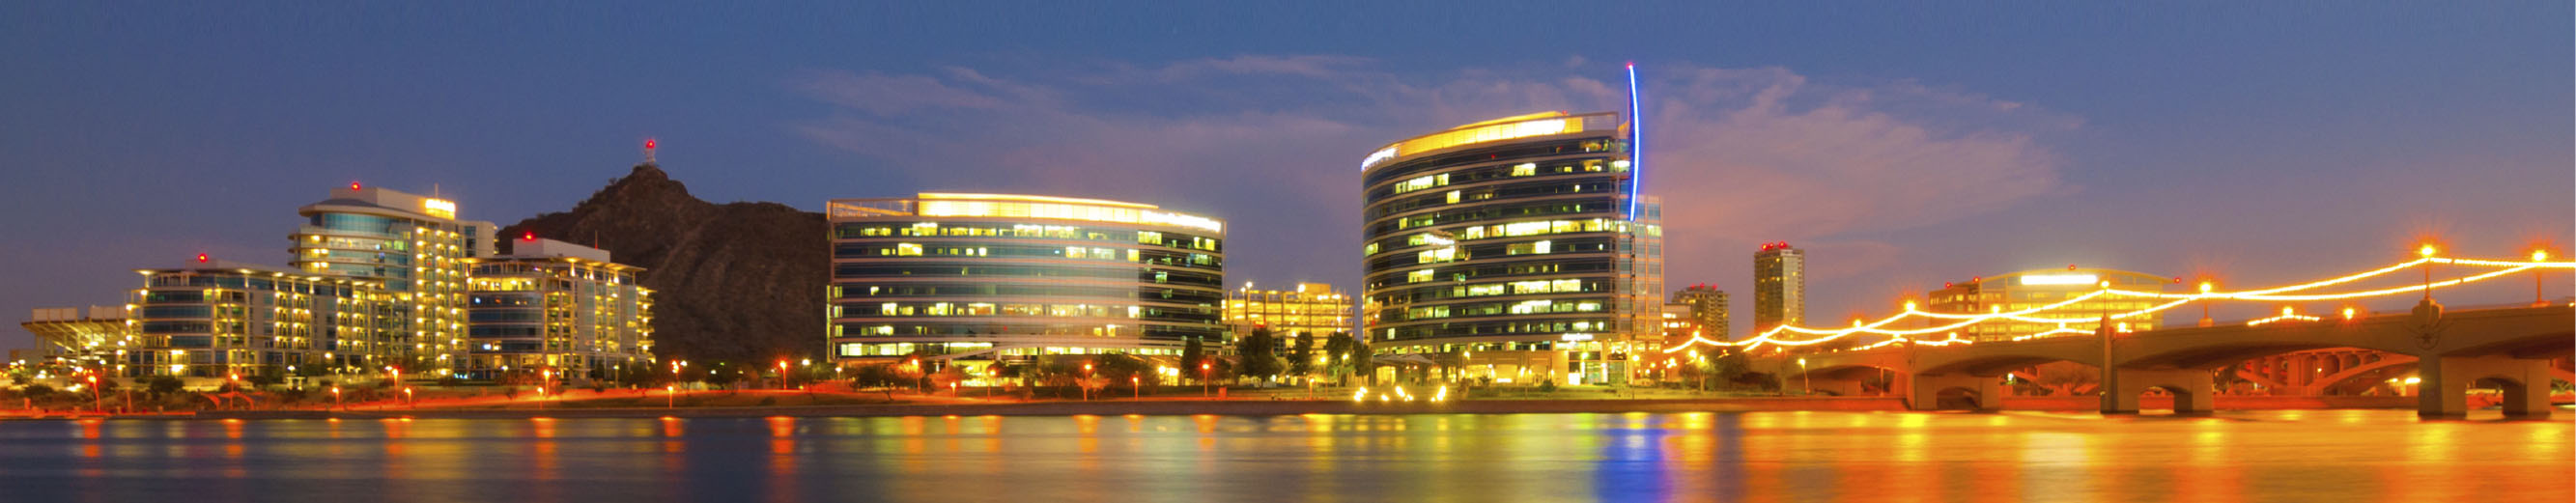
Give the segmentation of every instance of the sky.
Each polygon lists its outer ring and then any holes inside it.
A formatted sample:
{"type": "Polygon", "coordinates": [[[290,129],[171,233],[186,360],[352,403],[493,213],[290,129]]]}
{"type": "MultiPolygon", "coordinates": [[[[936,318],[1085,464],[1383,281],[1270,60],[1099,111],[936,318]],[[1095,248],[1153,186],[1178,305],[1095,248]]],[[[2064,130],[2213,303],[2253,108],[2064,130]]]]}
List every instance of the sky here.
{"type": "MultiPolygon", "coordinates": [[[[507,222],[569,207],[637,162],[643,139],[659,139],[661,165],[704,200],[780,202],[815,211],[829,198],[902,196],[921,191],[991,191],[1132,200],[1229,220],[1228,280],[1276,285],[1313,280],[1356,289],[1360,266],[1358,159],[1388,142],[1478,120],[1541,111],[1619,111],[1626,103],[1623,63],[1637,63],[1647,112],[1647,192],[1667,201],[1669,285],[1712,284],[1732,292],[1736,319],[1750,320],[1751,254],[1766,241],[1808,249],[1810,319],[1824,325],[1892,310],[1903,297],[1971,277],[2076,264],[2256,286],[2303,282],[2398,262],[2427,239],[2465,256],[2515,257],[2576,242],[2575,20],[2569,2],[2074,5],[2066,2],[1880,3],[1705,5],[1699,2],[1238,4],[890,2],[879,6],[735,5],[645,2],[521,5],[390,4],[296,9],[225,4],[8,2],[0,14],[0,282],[0,319],[23,320],[31,308],[119,303],[137,268],[172,266],[195,255],[283,265],[296,209],[351,181],[457,199],[465,218],[507,222]]],[[[2534,282],[2495,282],[2445,294],[2455,306],[2528,301],[2534,282]]],[[[2224,306],[2219,317],[2249,318],[2278,306],[2224,306]]],[[[33,345],[23,331],[0,330],[0,349],[33,345]]],[[[2541,279],[2553,298],[2570,294],[2564,273],[2541,279]]],[[[2363,306],[2400,310],[2402,297],[2363,306]]]]}

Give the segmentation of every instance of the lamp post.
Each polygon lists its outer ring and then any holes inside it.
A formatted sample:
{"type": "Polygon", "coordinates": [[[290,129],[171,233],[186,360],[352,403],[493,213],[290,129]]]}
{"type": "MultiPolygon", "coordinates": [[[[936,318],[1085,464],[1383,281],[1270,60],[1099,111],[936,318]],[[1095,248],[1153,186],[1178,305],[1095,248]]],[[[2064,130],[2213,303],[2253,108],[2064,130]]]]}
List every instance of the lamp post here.
{"type": "Polygon", "coordinates": [[[1088,402],[1089,398],[1088,392],[1093,366],[1091,363],[1085,363],[1083,367],[1083,379],[1079,386],[1082,391],[1084,400],[1088,402]]]}
{"type": "Polygon", "coordinates": [[[1135,394],[1134,398],[1141,401],[1141,378],[1138,376],[1131,375],[1131,388],[1135,394]]]}
{"type": "Polygon", "coordinates": [[[676,385],[666,385],[666,409],[673,408],[675,407],[676,385]]]}
{"type": "Polygon", "coordinates": [[[1212,387],[1209,381],[1212,379],[1212,365],[1206,362],[1202,362],[1202,372],[1203,398],[1212,395],[1212,387]]]}
{"type": "Polygon", "coordinates": [[[341,389],[337,386],[333,386],[330,390],[334,399],[334,404],[333,409],[338,409],[342,408],[341,399],[342,398],[341,389]]]}
{"type": "Polygon", "coordinates": [[[1811,394],[1812,377],[1808,370],[1808,363],[1806,358],[1801,357],[1797,361],[1801,368],[1802,384],[1802,396],[1811,394]]]}
{"type": "MultiPolygon", "coordinates": [[[[2545,298],[2545,269],[2535,267],[2533,271],[2535,280],[2535,301],[2532,307],[2545,307],[2548,303],[2545,298]]],[[[2548,258],[2548,252],[2544,249],[2532,251],[2531,260],[2536,263],[2543,262],[2548,258]]]]}
{"type": "MultiPolygon", "coordinates": [[[[416,410],[416,401],[414,397],[413,389],[409,387],[404,387],[402,390],[405,396],[406,405],[408,409],[416,410]]],[[[542,402],[539,403],[542,407],[542,402]]],[[[542,395],[542,389],[540,391],[542,395]]]]}
{"type": "Polygon", "coordinates": [[[787,362],[781,358],[776,364],[778,371],[780,389],[786,389],[788,386],[788,371],[787,362]]]}
{"type": "Polygon", "coordinates": [[[2214,321],[2210,313],[2212,301],[2207,297],[2214,289],[2214,284],[2209,281],[2202,281],[2199,285],[2199,290],[2204,297],[2200,300],[2204,312],[2203,317],[2200,321],[2199,326],[2204,327],[2214,326],[2214,321]]]}
{"type": "Polygon", "coordinates": [[[103,413],[103,397],[97,386],[98,382],[97,376],[94,373],[87,377],[87,382],[92,389],[94,396],[94,412],[103,413]]]}

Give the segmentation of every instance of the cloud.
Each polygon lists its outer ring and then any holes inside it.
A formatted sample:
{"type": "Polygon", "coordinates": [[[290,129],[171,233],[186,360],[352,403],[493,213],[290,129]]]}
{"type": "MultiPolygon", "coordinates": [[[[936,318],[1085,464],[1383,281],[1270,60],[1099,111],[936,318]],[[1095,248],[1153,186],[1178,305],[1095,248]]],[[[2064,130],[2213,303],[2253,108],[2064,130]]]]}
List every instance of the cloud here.
{"type": "MultiPolygon", "coordinates": [[[[893,75],[822,71],[795,80],[794,88],[829,106],[824,116],[798,121],[790,129],[827,146],[894,164],[936,190],[998,190],[1131,199],[1208,212],[1235,220],[1236,242],[1294,249],[1298,258],[1355,276],[1357,265],[1345,252],[1357,248],[1357,158],[1387,142],[1467,122],[1544,110],[1625,110],[1627,88],[1617,67],[1574,57],[1557,66],[1536,61],[1525,69],[1391,70],[1368,59],[1336,56],[1240,56],[1144,65],[1110,63],[1064,68],[949,68],[933,74],[893,75]]],[[[1664,197],[1673,257],[1734,256],[1759,242],[1787,240],[1830,243],[1868,253],[1836,274],[1851,276],[1898,262],[1899,247],[1848,237],[1853,233],[1920,227],[1998,211],[2032,199],[2076,190],[2058,176],[2064,162],[2046,139],[2081,126],[2082,121],[2035,106],[1908,81],[1824,84],[1785,68],[1725,68],[1660,64],[1645,73],[1648,111],[1647,192],[1664,197]]],[[[1676,259],[1676,274],[1702,274],[1695,266],[1676,259]]],[[[1261,259],[1235,263],[1258,272],[1261,259]]]]}

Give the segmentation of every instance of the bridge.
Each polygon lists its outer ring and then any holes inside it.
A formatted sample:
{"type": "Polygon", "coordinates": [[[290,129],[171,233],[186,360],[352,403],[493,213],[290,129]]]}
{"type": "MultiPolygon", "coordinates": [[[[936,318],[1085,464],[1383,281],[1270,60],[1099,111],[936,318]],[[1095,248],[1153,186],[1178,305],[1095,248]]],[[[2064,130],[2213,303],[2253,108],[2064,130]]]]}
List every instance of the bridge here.
{"type": "Polygon", "coordinates": [[[2384,375],[2399,364],[2415,366],[2419,417],[2454,418],[2466,415],[2471,389],[2499,389],[2506,417],[2548,418],[2551,378],[2566,373],[2552,362],[2576,354],[2576,305],[2542,300],[2526,307],[2483,308],[2448,312],[2432,297],[2433,290],[2526,271],[2576,268],[2576,262],[2549,262],[2538,252],[2529,262],[2437,258],[2428,246],[2418,260],[2335,279],[2264,290],[2221,292],[2204,285],[2198,294],[2127,291],[2109,287],[2062,303],[2022,311],[1975,314],[1928,313],[1908,305],[1902,313],[1843,329],[1781,326],[1740,342],[1698,339],[1665,350],[1669,353],[1700,345],[1732,347],[1757,355],[1755,369],[1826,392],[1853,396],[1874,380],[1917,410],[1941,409],[1945,398],[1978,410],[2000,409],[2007,374],[2047,362],[2074,362],[2097,370],[2103,414],[2135,414],[2142,396],[2156,390],[2171,396],[2176,414],[2208,414],[2216,395],[2215,372],[2254,360],[2323,349],[2350,348],[2387,353],[2391,356],[2344,366],[2309,387],[2334,385],[2336,380],[2384,375]],[[2127,332],[2118,322],[2193,302],[2243,301],[2286,302],[2348,299],[2419,292],[2425,297],[2410,312],[2376,315],[2345,311],[2341,317],[2301,315],[2285,309],[2283,315],[2240,323],[2127,332]],[[2058,329],[2004,341],[1969,341],[1956,338],[1955,330],[1979,323],[2002,321],[2056,323],[2058,329]],[[2101,296],[2145,297],[2167,302],[2129,312],[2053,318],[2078,302],[2101,296]],[[2413,268],[2426,268],[2426,279],[2418,286],[2338,293],[2303,293],[2413,268]],[[2494,269],[2484,273],[2437,282],[2430,277],[2434,263],[2494,269]],[[1869,335],[1885,339],[1848,349],[1793,351],[1789,349],[1869,335]],[[1889,328],[1910,317],[1944,324],[1911,329],[1889,328]]]}

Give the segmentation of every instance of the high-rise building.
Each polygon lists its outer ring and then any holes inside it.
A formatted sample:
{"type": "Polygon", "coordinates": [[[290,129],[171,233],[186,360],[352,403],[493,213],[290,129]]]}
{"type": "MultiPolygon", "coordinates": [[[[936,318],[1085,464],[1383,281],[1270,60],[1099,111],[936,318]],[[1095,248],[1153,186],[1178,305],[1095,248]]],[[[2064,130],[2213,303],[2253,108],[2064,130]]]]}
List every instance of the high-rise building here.
{"type": "Polygon", "coordinates": [[[468,302],[469,338],[466,361],[456,369],[470,379],[502,379],[515,374],[533,375],[550,370],[558,376],[612,378],[631,365],[651,366],[651,291],[638,283],[639,267],[615,263],[608,251],[529,235],[513,243],[511,253],[464,260],[470,267],[468,302]]]}
{"type": "Polygon", "coordinates": [[[375,280],[213,260],[202,255],[181,267],[139,270],[146,284],[130,293],[128,322],[132,328],[131,340],[119,341],[111,375],[122,377],[172,376],[202,378],[332,372],[370,372],[391,362],[383,355],[404,353],[387,351],[387,335],[378,330],[382,317],[410,315],[390,301],[396,297],[375,280]]]}
{"type": "Polygon", "coordinates": [[[1727,340],[1730,333],[1729,297],[1727,292],[1707,284],[1697,284],[1673,292],[1667,311],[1679,306],[1683,310],[1684,316],[1691,320],[1691,326],[1701,332],[1703,337],[1710,340],[1727,340]]]}
{"type": "Polygon", "coordinates": [[[1785,242],[1764,243],[1754,257],[1755,306],[1753,331],[1756,335],[1784,324],[1800,324],[1804,322],[1804,253],[1785,242]]]}
{"type": "MultiPolygon", "coordinates": [[[[2115,289],[2138,291],[2164,292],[2175,280],[2126,270],[2069,267],[2065,269],[2023,271],[1945,284],[1942,289],[1929,293],[1929,312],[1967,314],[2019,311],[2061,303],[2097,292],[2106,281],[2115,289]]],[[[1963,327],[1953,336],[1976,341],[2007,341],[2022,338],[2056,335],[2090,335],[2100,323],[2101,314],[2118,314],[2152,307],[2153,300],[2134,297],[2099,297],[2076,302],[2043,315],[1963,327]],[[2032,320],[2063,320],[2063,323],[2032,320]]],[[[2114,327],[2127,331],[2153,330],[2161,322],[2155,314],[2113,320],[2114,327]]]]}
{"type": "Polygon", "coordinates": [[[1659,207],[1638,196],[1629,127],[1618,113],[1573,114],[1549,112],[1478,122],[1392,143],[1362,159],[1365,330],[1373,351],[1387,357],[1409,354],[1460,353],[1466,376],[1513,384],[1553,379],[1569,383],[1619,382],[1626,378],[1634,356],[1662,345],[1659,207]]]}
{"type": "Polygon", "coordinates": [[[940,359],[1012,360],[1044,355],[1118,353],[1176,356],[1191,338],[1217,344],[1222,334],[1224,223],[1216,219],[1164,210],[1154,205],[1105,200],[1023,195],[922,193],[910,198],[832,200],[827,205],[832,230],[833,270],[828,294],[831,352],[843,364],[926,353],[940,359]]]}
{"type": "Polygon", "coordinates": [[[1335,333],[1352,332],[1351,313],[1354,306],[1351,298],[1326,283],[1298,283],[1293,290],[1260,290],[1247,283],[1244,287],[1228,291],[1224,314],[1225,325],[1237,340],[1255,328],[1268,327],[1276,337],[1276,342],[1284,346],[1301,336],[1327,337],[1335,333]]]}
{"type": "Polygon", "coordinates": [[[381,354],[403,368],[447,369],[456,365],[465,346],[468,258],[492,255],[495,226],[489,222],[457,220],[458,207],[453,201],[351,183],[346,189],[335,188],[329,199],[298,208],[306,222],[292,237],[295,269],[305,274],[369,280],[381,284],[398,313],[377,318],[376,331],[384,336],[381,354]]]}

